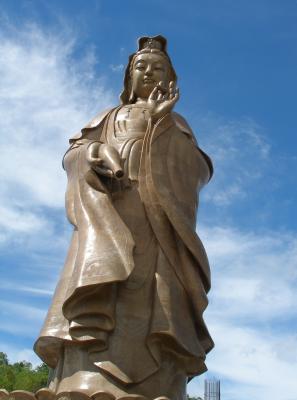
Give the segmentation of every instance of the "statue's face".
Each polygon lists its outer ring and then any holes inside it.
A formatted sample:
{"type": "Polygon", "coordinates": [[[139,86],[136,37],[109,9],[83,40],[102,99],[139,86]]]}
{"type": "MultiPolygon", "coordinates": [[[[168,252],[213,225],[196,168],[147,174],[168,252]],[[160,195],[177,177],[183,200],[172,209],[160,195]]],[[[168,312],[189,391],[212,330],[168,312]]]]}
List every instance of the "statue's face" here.
{"type": "Polygon", "coordinates": [[[149,53],[145,53],[137,56],[134,61],[132,70],[131,74],[132,84],[132,88],[135,95],[140,98],[148,98],[150,94],[156,85],[157,85],[161,80],[166,88],[168,86],[169,70],[169,64],[167,60],[159,54],[149,53]]]}

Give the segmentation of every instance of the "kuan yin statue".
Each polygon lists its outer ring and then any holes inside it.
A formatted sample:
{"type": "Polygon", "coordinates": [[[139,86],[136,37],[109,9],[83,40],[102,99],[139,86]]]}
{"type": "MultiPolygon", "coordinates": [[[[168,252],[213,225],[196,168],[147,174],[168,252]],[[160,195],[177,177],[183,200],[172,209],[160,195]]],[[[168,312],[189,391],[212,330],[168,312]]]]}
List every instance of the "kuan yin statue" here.
{"type": "Polygon", "coordinates": [[[212,349],[213,343],[203,320],[203,313],[207,305],[207,293],[210,287],[209,265],[204,248],[196,232],[196,218],[199,190],[211,179],[212,167],[210,159],[199,147],[191,129],[183,117],[172,110],[179,98],[176,74],[166,49],[166,39],[161,36],[139,38],[139,50],[130,56],[124,79],[124,89],[121,95],[121,104],[96,116],[72,139],[62,162],[69,178],[66,196],[67,217],[73,226],[73,235],[66,261],[41,333],[35,345],[35,351],[53,370],[48,389],[58,398],[76,393],[98,399],[146,399],[166,398],[173,400],[186,400],[186,385],[189,379],[204,372],[206,353],[212,349]]]}

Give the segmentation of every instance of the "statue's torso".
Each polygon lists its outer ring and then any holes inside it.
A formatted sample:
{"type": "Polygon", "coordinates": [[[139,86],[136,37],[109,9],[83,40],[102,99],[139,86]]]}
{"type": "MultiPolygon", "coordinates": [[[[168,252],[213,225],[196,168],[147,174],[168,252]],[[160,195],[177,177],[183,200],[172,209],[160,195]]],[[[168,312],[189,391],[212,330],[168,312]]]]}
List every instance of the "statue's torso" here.
{"type": "Polygon", "coordinates": [[[149,117],[149,112],[145,107],[135,104],[126,105],[118,109],[111,114],[107,128],[106,137],[106,141],[117,149],[121,156],[121,157],[125,159],[125,169],[126,183],[138,180],[138,174],[140,161],[140,157],[143,139],[146,133],[149,117]]]}
{"type": "Polygon", "coordinates": [[[115,131],[115,135],[119,141],[124,140],[135,138],[139,138],[143,137],[146,131],[149,118],[149,114],[147,109],[141,105],[133,104],[131,105],[126,105],[120,108],[116,113],[114,124],[115,131]]]}
{"type": "Polygon", "coordinates": [[[138,287],[143,284],[149,273],[153,271],[153,266],[149,264],[154,263],[156,252],[156,242],[153,235],[151,227],[146,215],[143,203],[140,196],[138,184],[138,178],[143,140],[147,130],[149,115],[148,111],[144,107],[133,104],[131,105],[126,105],[113,111],[108,118],[107,124],[103,133],[103,140],[117,149],[121,157],[125,159],[124,168],[124,178],[120,180],[113,179],[107,180],[108,190],[112,197],[113,205],[131,232],[135,243],[134,257],[136,267],[125,285],[129,287],[138,287]],[[145,253],[148,257],[145,263],[143,258],[145,253]]]}

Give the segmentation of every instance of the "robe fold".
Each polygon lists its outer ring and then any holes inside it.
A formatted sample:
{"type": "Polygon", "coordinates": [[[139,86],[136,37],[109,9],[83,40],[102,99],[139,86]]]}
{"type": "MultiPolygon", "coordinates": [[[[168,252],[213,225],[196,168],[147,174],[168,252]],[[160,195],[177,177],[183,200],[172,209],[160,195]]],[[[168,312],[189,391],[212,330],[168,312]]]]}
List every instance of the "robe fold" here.
{"type": "MultiPolygon", "coordinates": [[[[94,118],[78,135],[70,140],[70,148],[65,155],[63,164],[68,176],[66,199],[67,216],[74,228],[73,236],[65,265],[44,325],[35,346],[35,352],[52,368],[61,367],[62,354],[67,346],[85,346],[92,364],[98,370],[125,385],[141,382],[156,373],[161,367],[164,354],[171,354],[185,372],[185,376],[192,377],[205,371],[205,355],[214,346],[203,319],[203,313],[207,305],[207,293],[210,287],[210,270],[204,247],[196,232],[196,221],[199,190],[211,179],[212,167],[210,159],[198,146],[190,128],[184,119],[176,113],[168,114],[154,124],[150,121],[144,137],[140,142],[140,158],[137,182],[132,182],[131,188],[114,194],[110,190],[109,179],[101,177],[91,169],[86,159],[87,148],[94,141],[105,143],[115,110],[109,110],[94,118]],[[142,243],[137,235],[137,222],[125,202],[125,196],[129,205],[130,198],[139,209],[139,224],[143,225],[144,238],[142,243]],[[127,356],[119,355],[127,348],[127,356]]],[[[131,143],[131,155],[137,148],[131,143]]]]}

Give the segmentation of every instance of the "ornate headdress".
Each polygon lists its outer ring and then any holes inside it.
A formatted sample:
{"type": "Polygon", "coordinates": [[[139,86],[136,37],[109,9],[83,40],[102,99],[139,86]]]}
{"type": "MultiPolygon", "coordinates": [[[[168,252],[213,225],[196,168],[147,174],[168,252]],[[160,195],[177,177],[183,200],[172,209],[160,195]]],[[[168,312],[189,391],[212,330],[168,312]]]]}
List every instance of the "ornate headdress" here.
{"type": "Polygon", "coordinates": [[[153,37],[142,37],[138,40],[139,46],[138,52],[139,52],[143,50],[157,51],[161,51],[166,53],[166,48],[167,42],[165,38],[160,35],[153,37]]]}
{"type": "Polygon", "coordinates": [[[123,91],[120,96],[121,104],[127,104],[132,102],[131,95],[132,86],[131,81],[131,71],[135,57],[140,54],[147,53],[156,53],[161,55],[165,57],[169,64],[170,68],[170,81],[174,81],[176,84],[177,76],[173,67],[171,61],[167,52],[167,39],[160,35],[152,37],[142,37],[138,39],[138,52],[134,53],[129,56],[129,61],[125,71],[124,80],[124,87],[123,91]]]}

